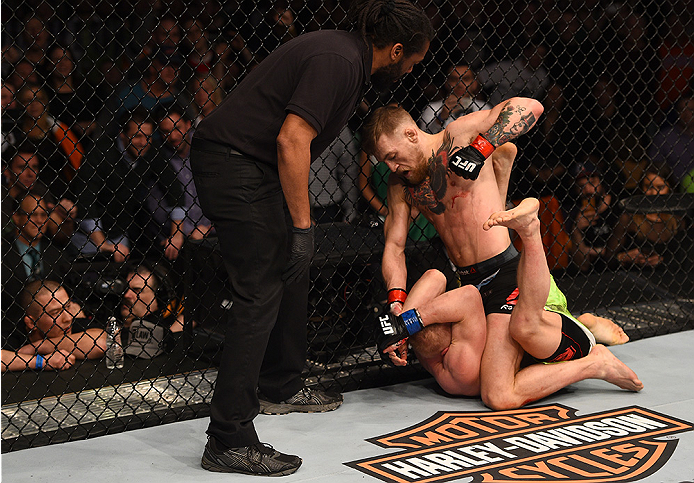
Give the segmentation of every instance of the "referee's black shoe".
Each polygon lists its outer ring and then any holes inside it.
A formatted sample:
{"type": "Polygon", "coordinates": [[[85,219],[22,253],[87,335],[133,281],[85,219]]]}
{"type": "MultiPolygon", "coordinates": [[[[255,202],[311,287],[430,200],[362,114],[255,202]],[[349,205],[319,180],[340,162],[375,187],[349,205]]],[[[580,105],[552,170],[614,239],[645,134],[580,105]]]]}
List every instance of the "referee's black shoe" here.
{"type": "Polygon", "coordinates": [[[204,469],[215,472],[236,473],[261,476],[282,476],[294,473],[302,465],[302,459],[297,456],[284,454],[277,451],[269,445],[261,442],[252,445],[238,448],[221,449],[214,439],[210,437],[205,447],[202,458],[201,465],[204,469]]]}
{"type": "Polygon", "coordinates": [[[310,413],[325,412],[334,410],[341,406],[343,402],[343,398],[342,394],[325,392],[318,389],[304,387],[298,392],[289,398],[283,401],[275,402],[271,401],[261,393],[258,393],[261,414],[278,415],[293,413],[310,413]]]}

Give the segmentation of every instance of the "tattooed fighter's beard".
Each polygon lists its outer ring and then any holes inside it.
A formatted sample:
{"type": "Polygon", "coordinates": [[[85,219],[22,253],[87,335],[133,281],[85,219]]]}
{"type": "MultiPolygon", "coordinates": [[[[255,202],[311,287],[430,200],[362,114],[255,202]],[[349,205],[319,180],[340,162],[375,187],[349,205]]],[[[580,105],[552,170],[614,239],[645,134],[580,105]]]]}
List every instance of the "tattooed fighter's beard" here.
{"type": "Polygon", "coordinates": [[[415,186],[421,184],[429,176],[430,172],[429,163],[424,155],[420,153],[418,162],[416,163],[416,167],[408,171],[408,175],[405,179],[406,184],[411,186],[415,186]]]}

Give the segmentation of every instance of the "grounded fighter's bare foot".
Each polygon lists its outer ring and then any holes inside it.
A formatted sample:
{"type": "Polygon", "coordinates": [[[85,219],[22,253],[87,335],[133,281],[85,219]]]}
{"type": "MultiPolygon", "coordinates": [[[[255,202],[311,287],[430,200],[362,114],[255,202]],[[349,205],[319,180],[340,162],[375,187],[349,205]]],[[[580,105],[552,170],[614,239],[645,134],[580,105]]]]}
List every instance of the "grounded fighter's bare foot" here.
{"type": "Polygon", "coordinates": [[[539,201],[534,198],[526,198],[517,206],[511,210],[496,212],[492,214],[483,226],[483,230],[488,230],[495,226],[503,226],[515,230],[522,237],[527,234],[531,234],[539,228],[538,209],[539,211],[539,201]]]}
{"type": "Polygon", "coordinates": [[[578,317],[579,321],[588,328],[595,338],[598,343],[608,345],[620,345],[629,341],[629,338],[622,328],[616,324],[611,320],[588,313],[585,313],[578,317]]]}
{"type": "Polygon", "coordinates": [[[643,389],[643,384],[639,379],[635,372],[610,352],[605,346],[598,344],[592,350],[588,357],[594,357],[600,368],[597,378],[604,380],[626,390],[635,391],[639,391],[643,389]]]}

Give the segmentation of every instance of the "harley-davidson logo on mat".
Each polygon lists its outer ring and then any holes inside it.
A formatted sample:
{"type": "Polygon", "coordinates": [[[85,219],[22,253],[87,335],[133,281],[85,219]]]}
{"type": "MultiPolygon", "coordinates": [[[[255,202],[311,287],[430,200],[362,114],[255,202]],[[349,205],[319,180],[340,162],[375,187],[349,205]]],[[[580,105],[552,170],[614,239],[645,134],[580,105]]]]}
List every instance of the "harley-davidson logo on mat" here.
{"type": "Polygon", "coordinates": [[[410,483],[447,482],[461,479],[487,483],[513,482],[540,483],[569,481],[612,482],[636,481],[653,474],[665,464],[676,448],[678,440],[670,435],[692,430],[691,423],[636,406],[616,409],[578,417],[575,409],[558,404],[540,407],[498,412],[438,412],[428,419],[412,427],[367,440],[383,448],[399,448],[403,451],[346,463],[346,465],[387,482],[410,483]]]}

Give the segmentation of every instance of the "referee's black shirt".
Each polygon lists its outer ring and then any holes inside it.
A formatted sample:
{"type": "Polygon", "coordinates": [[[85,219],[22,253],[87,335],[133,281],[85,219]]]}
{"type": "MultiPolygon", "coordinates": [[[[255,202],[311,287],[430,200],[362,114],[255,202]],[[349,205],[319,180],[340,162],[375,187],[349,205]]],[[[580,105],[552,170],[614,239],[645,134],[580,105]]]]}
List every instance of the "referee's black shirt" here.
{"type": "Polygon", "coordinates": [[[303,34],[278,48],[248,74],[217,108],[202,120],[196,129],[195,136],[231,147],[256,160],[277,166],[277,137],[287,114],[291,112],[300,116],[315,128],[318,134],[311,144],[311,160],[316,159],[338,135],[356,109],[369,83],[373,50],[357,34],[338,30],[327,30],[303,34]]]}

